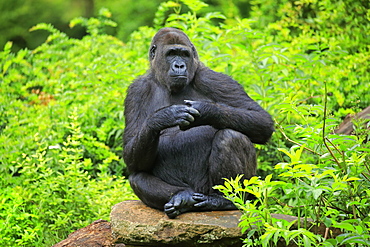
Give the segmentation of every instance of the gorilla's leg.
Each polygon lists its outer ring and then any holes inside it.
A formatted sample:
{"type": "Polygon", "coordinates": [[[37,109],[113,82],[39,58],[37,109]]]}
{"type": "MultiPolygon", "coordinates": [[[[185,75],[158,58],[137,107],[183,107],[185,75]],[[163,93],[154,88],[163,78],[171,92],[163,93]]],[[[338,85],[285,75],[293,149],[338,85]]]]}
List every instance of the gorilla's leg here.
{"type": "Polygon", "coordinates": [[[173,186],[154,176],[148,173],[142,172],[134,173],[129,176],[130,184],[136,195],[148,206],[162,210],[165,203],[166,203],[170,200],[171,196],[184,188],[173,186]]]}
{"type": "Polygon", "coordinates": [[[224,183],[224,178],[235,178],[239,174],[244,174],[244,178],[252,178],[256,173],[257,164],[255,147],[248,137],[241,133],[230,129],[224,129],[217,132],[213,141],[211,154],[209,160],[209,175],[211,186],[224,183]]]}
{"type": "Polygon", "coordinates": [[[174,218],[183,213],[190,211],[229,210],[236,209],[233,203],[225,198],[218,192],[212,189],[213,185],[224,184],[223,178],[234,178],[239,174],[244,174],[244,178],[249,178],[255,175],[256,169],[256,156],[255,149],[249,138],[239,132],[228,129],[217,131],[214,138],[208,164],[209,168],[207,188],[194,188],[198,191],[202,191],[204,193],[195,193],[192,189],[185,187],[173,186],[150,174],[142,172],[132,174],[129,178],[131,186],[138,197],[146,204],[152,207],[165,211],[169,218],[174,218]]]}
{"type": "Polygon", "coordinates": [[[212,186],[225,183],[223,178],[234,178],[239,174],[244,174],[244,178],[249,178],[255,175],[257,163],[256,160],[256,154],[254,146],[248,137],[239,132],[229,129],[224,129],[217,132],[213,141],[211,154],[209,160],[209,178],[210,190],[208,195],[197,194],[192,197],[196,200],[200,202],[194,205],[201,210],[225,210],[236,209],[232,202],[224,198],[218,191],[213,191],[212,186]]]}
{"type": "Polygon", "coordinates": [[[198,202],[193,199],[194,191],[189,188],[176,186],[171,185],[156,177],[150,174],[143,172],[134,173],[129,176],[129,180],[132,188],[137,196],[147,205],[154,208],[160,209],[165,211],[169,218],[174,218],[180,214],[185,212],[194,210],[194,204],[198,202]]]}

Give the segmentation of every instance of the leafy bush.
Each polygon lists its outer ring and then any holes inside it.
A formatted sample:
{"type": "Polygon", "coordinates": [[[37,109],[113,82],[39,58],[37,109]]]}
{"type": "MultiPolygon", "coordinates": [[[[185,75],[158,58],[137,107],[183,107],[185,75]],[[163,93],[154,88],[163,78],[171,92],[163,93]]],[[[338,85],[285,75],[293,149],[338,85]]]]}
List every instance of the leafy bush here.
{"type": "Polygon", "coordinates": [[[80,18],[71,21],[71,25],[79,24],[88,25],[87,29],[91,34],[80,40],[70,38],[47,24],[38,24],[33,30],[47,30],[50,34],[46,42],[32,51],[22,50],[16,54],[10,53],[11,43],[7,44],[1,55],[1,76],[2,84],[0,98],[1,112],[1,141],[4,145],[0,148],[1,172],[1,217],[0,244],[8,246],[49,246],[65,238],[71,232],[86,225],[99,218],[108,219],[111,205],[135,197],[123,175],[125,166],[120,158],[122,151],[120,139],[124,126],[123,107],[123,99],[128,80],[132,80],[136,73],[144,73],[139,61],[133,66],[126,58],[131,56],[136,57],[136,50],[132,49],[130,54],[125,53],[122,42],[111,36],[100,34],[106,24],[114,25],[107,17],[110,13],[103,9],[99,17],[87,20],[80,18]]]}
{"type": "Polygon", "coordinates": [[[370,189],[370,162],[369,134],[369,130],[362,131],[360,126],[357,136],[344,136],[328,134],[316,127],[317,134],[299,126],[299,134],[306,137],[307,142],[300,146],[296,145],[288,149],[284,148],[278,149],[289,157],[289,161],[276,164],[275,169],[279,177],[277,181],[272,181],[272,175],[268,175],[265,179],[255,177],[243,181],[241,176],[235,179],[226,180],[225,184],[216,187],[221,191],[243,211],[242,221],[240,225],[244,231],[248,231],[248,237],[244,242],[249,246],[276,246],[278,239],[284,239],[286,244],[293,243],[299,246],[353,246],[368,246],[370,242],[370,189]],[[298,216],[297,222],[273,219],[271,213],[277,213],[298,216]],[[321,235],[309,231],[314,225],[318,227],[322,226],[327,232],[321,235]],[[316,163],[310,163],[310,158],[303,157],[305,151],[316,157],[316,163]],[[244,201],[245,193],[253,194],[257,199],[253,201],[244,201]],[[298,230],[292,226],[303,219],[304,223],[298,224],[298,230]],[[336,235],[332,233],[343,233],[336,235]]]}
{"type": "MultiPolygon", "coordinates": [[[[81,131],[81,127],[78,121],[77,109],[70,114],[70,122],[67,128],[71,133],[62,144],[62,146],[51,146],[37,134],[34,137],[34,141],[37,146],[36,150],[30,154],[24,154],[15,161],[15,167],[19,169],[18,179],[9,187],[2,187],[1,224],[1,241],[3,245],[30,246],[50,245],[66,237],[67,233],[87,225],[95,218],[108,218],[110,207],[121,200],[132,197],[128,184],[123,178],[112,175],[108,172],[108,165],[114,160],[118,160],[117,156],[110,152],[109,154],[97,168],[98,172],[93,179],[89,172],[91,165],[91,159],[83,159],[83,145],[90,140],[81,131]]],[[[7,182],[2,181],[2,185],[7,182]]]]}
{"type": "MultiPolygon", "coordinates": [[[[253,222],[258,227],[251,230],[245,242],[250,245],[272,246],[280,238],[306,246],[366,245],[369,238],[369,130],[358,122],[354,136],[332,135],[334,129],[346,114],[356,112],[370,104],[367,85],[369,80],[368,65],[370,54],[366,43],[357,49],[351,49],[360,44],[357,39],[343,39],[343,33],[330,32],[335,26],[321,22],[330,15],[329,1],[322,2],[328,7],[320,9],[320,14],[308,22],[303,22],[297,12],[306,3],[282,1],[279,11],[262,26],[251,19],[227,18],[219,13],[207,13],[205,4],[198,0],[184,0],[182,5],[171,1],[161,4],[154,20],[156,28],[166,25],[183,29],[194,43],[203,62],[214,70],[228,74],[240,82],[249,94],[274,116],[277,130],[268,146],[257,145],[260,178],[228,180],[220,189],[244,211],[241,227],[246,231],[253,222]],[[340,229],[343,234],[335,238],[323,237],[310,232],[304,225],[295,230],[288,222],[272,220],[270,213],[282,213],[314,220],[315,224],[340,229]],[[243,202],[244,192],[253,193],[258,199],[253,202],[243,202]],[[180,8],[185,5],[190,10],[181,14],[180,8]],[[293,32],[291,27],[298,27],[300,31],[293,32]],[[310,29],[312,20],[315,24],[315,29],[310,29]]],[[[134,197],[124,177],[125,167],[122,158],[121,134],[124,128],[123,102],[128,85],[148,68],[147,51],[151,38],[156,32],[155,28],[143,27],[131,34],[129,41],[124,43],[104,32],[109,27],[115,26],[107,9],[102,9],[96,18],[77,18],[71,21],[70,26],[83,25],[89,34],[80,40],[69,37],[48,24],[37,24],[32,32],[50,32],[47,40],[34,50],[22,50],[16,53],[11,53],[11,42],[0,53],[0,79],[2,83],[0,90],[0,142],[0,171],[1,215],[0,244],[10,246],[48,246],[61,240],[71,232],[99,218],[107,219],[111,204],[134,197]]],[[[268,6],[254,0],[253,13],[266,13],[268,6]]]]}

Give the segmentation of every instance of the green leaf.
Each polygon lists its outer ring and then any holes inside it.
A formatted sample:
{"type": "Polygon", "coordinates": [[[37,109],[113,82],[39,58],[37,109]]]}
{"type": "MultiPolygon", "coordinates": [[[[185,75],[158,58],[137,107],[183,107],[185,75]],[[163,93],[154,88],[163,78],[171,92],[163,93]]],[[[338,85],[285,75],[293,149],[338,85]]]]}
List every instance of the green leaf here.
{"type": "Polygon", "coordinates": [[[9,52],[11,50],[13,43],[12,41],[8,41],[8,43],[7,41],[4,47],[4,51],[6,52],[9,52]]]}
{"type": "Polygon", "coordinates": [[[355,232],[356,229],[355,228],[352,224],[344,222],[339,223],[337,222],[333,224],[333,227],[339,228],[345,230],[352,232],[355,232]]]}
{"type": "Polygon", "coordinates": [[[191,11],[196,13],[197,12],[203,8],[208,6],[209,5],[199,0],[180,0],[191,9],[191,11]]]}

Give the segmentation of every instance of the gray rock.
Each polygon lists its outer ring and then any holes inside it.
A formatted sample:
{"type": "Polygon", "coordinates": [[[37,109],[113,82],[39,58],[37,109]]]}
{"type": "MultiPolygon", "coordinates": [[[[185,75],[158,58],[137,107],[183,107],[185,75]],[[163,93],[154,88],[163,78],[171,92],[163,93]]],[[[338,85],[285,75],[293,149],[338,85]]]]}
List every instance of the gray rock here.
{"type": "Polygon", "coordinates": [[[113,236],[116,240],[116,243],[124,243],[128,245],[157,246],[163,246],[167,245],[176,246],[241,246],[243,242],[239,239],[243,236],[238,225],[241,214],[238,210],[230,211],[194,212],[185,213],[179,216],[175,219],[170,219],[161,211],[147,207],[141,201],[125,201],[113,206],[110,217],[113,236]]]}

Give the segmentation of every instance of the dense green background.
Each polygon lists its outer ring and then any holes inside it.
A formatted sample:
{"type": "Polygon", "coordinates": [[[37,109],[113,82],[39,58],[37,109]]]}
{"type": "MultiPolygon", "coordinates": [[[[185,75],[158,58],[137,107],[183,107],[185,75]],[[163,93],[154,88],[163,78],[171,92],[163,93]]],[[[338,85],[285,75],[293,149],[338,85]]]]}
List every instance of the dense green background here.
{"type": "Polygon", "coordinates": [[[369,2],[360,0],[328,1],[255,0],[251,1],[209,1],[209,7],[197,0],[183,0],[178,2],[134,1],[90,1],[26,1],[1,1],[0,70],[0,241],[1,246],[49,246],[65,238],[70,232],[87,225],[98,218],[109,219],[110,206],[121,201],[135,198],[125,179],[125,165],[122,159],[122,135],[124,127],[123,103],[127,87],[137,77],[148,69],[147,51],[152,37],[161,26],[178,27],[185,31],[198,49],[201,61],[214,70],[230,75],[241,83],[250,96],[270,112],[276,122],[276,131],[267,146],[257,145],[260,180],[251,182],[252,188],[246,187],[258,197],[257,204],[242,204],[238,198],[241,188],[235,183],[223,189],[224,193],[238,204],[245,213],[244,220],[272,213],[282,213],[314,219],[316,223],[340,229],[345,235],[335,238],[308,235],[303,225],[296,234],[288,226],[265,217],[256,219],[264,224],[258,228],[261,238],[254,240],[255,245],[274,246],[274,239],[281,237],[297,242],[303,246],[368,245],[370,222],[370,148],[368,123],[355,121],[355,130],[349,137],[332,133],[346,115],[358,112],[370,105],[369,87],[370,71],[370,19],[369,2]]]}
{"type": "MultiPolygon", "coordinates": [[[[47,36],[46,32],[39,32],[35,33],[29,32],[29,29],[40,22],[50,23],[60,30],[67,33],[69,36],[79,38],[86,34],[85,29],[80,27],[70,28],[69,21],[73,18],[81,16],[86,17],[94,17],[102,7],[108,8],[113,14],[112,19],[118,24],[117,28],[107,30],[108,33],[113,35],[122,40],[127,41],[131,33],[139,27],[144,25],[153,26],[153,20],[158,7],[163,0],[154,0],[150,1],[142,0],[41,0],[3,0],[0,3],[0,45],[1,49],[9,39],[14,42],[12,50],[16,50],[26,47],[33,49],[42,43],[47,36]]],[[[250,2],[243,0],[224,1],[220,0],[209,0],[204,2],[211,4],[207,11],[221,11],[229,17],[239,16],[246,17],[249,15],[250,7],[250,2]]]]}

